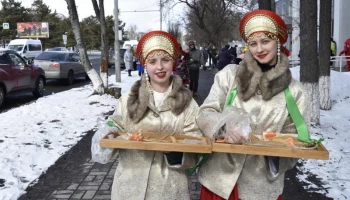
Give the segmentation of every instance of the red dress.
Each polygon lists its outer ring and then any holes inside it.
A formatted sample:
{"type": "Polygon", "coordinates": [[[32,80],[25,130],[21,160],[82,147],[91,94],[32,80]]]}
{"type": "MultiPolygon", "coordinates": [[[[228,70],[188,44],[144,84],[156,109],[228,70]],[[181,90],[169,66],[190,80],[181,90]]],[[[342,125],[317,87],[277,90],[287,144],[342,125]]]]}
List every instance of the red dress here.
{"type": "MultiPolygon", "coordinates": [[[[221,197],[212,192],[208,189],[205,187],[203,185],[201,189],[200,200],[223,200],[225,199],[221,197]]],[[[228,200],[239,200],[238,193],[238,191],[237,184],[236,184],[228,200]]],[[[282,200],[282,196],[280,195],[277,200],[282,200]]]]}

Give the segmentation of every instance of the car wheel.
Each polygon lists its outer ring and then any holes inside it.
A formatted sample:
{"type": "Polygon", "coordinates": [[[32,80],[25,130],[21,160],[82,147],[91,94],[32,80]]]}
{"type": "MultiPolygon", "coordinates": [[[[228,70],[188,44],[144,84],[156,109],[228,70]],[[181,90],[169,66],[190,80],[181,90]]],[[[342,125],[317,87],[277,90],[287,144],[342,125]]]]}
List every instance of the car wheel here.
{"type": "Polygon", "coordinates": [[[1,86],[0,89],[0,108],[3,104],[5,99],[5,93],[3,88],[1,86]]]}
{"type": "Polygon", "coordinates": [[[69,85],[73,84],[74,80],[74,73],[71,69],[68,73],[67,80],[67,84],[69,85]]]}
{"type": "Polygon", "coordinates": [[[33,95],[38,98],[44,96],[45,87],[45,83],[43,78],[41,77],[39,77],[36,82],[35,90],[33,91],[33,95]]]}

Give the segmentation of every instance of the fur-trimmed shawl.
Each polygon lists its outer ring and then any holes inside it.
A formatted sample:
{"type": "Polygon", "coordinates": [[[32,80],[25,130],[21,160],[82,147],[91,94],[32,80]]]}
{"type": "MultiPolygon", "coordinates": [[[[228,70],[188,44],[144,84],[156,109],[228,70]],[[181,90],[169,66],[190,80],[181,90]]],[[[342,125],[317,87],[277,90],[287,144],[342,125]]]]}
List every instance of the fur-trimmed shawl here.
{"type": "MultiPolygon", "coordinates": [[[[155,100],[149,98],[154,98],[150,94],[148,86],[146,80],[144,76],[142,76],[141,80],[137,81],[132,87],[127,101],[127,105],[128,113],[130,118],[134,123],[138,123],[142,119],[150,105],[150,101],[152,102],[155,100]]],[[[190,103],[192,99],[191,93],[182,83],[182,79],[178,76],[175,75],[171,77],[171,81],[173,81],[172,86],[172,90],[170,94],[166,98],[162,104],[168,105],[173,114],[178,115],[182,113],[186,109],[190,103]]]]}
{"type": "Polygon", "coordinates": [[[264,100],[268,100],[288,87],[291,82],[292,78],[291,73],[289,69],[289,62],[288,58],[285,54],[281,53],[280,58],[280,62],[275,67],[268,71],[264,72],[263,73],[257,62],[248,50],[245,54],[244,60],[240,64],[236,74],[236,78],[238,94],[238,97],[244,101],[248,101],[259,89],[264,100]]]}

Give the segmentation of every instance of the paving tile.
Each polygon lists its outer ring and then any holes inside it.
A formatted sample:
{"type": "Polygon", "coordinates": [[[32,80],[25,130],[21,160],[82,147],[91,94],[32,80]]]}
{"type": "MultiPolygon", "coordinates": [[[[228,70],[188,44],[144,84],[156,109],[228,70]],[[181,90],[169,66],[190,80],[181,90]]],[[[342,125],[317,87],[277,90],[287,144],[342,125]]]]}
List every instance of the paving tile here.
{"type": "Polygon", "coordinates": [[[85,193],[87,191],[82,190],[78,190],[74,192],[71,198],[72,199],[81,199],[85,193]]]}
{"type": "Polygon", "coordinates": [[[97,191],[93,199],[95,200],[96,198],[96,200],[111,199],[111,192],[109,191],[97,191]]]}
{"type": "Polygon", "coordinates": [[[95,195],[96,191],[86,191],[86,192],[82,198],[83,199],[93,199],[94,195],[95,195]]]}
{"type": "Polygon", "coordinates": [[[98,190],[98,187],[100,186],[80,186],[79,185],[78,190],[94,190],[94,191],[98,190]]]}
{"type": "Polygon", "coordinates": [[[76,190],[78,188],[79,184],[80,183],[72,183],[69,185],[70,186],[66,188],[69,190],[76,190]]]}
{"type": "Polygon", "coordinates": [[[100,187],[99,186],[99,190],[110,190],[110,189],[112,185],[112,183],[104,183],[106,182],[102,183],[100,187]]]}

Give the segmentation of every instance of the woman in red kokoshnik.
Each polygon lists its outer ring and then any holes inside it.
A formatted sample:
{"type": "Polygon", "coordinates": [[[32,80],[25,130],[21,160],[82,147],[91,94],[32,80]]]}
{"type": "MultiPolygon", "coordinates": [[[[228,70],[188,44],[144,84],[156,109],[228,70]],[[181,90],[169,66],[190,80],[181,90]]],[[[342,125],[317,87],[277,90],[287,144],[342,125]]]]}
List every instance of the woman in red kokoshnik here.
{"type": "MultiPolygon", "coordinates": [[[[119,129],[130,133],[134,133],[140,130],[147,132],[169,134],[184,134],[197,137],[202,136],[195,121],[195,116],[198,110],[198,105],[192,98],[191,92],[183,86],[182,80],[179,76],[173,75],[173,68],[176,63],[176,59],[179,54],[179,45],[174,37],[168,33],[163,31],[153,31],[144,35],[139,41],[136,55],[144,68],[144,73],[139,81],[136,82],[128,93],[122,95],[117,104],[114,114],[108,118],[119,129]]],[[[145,150],[117,149],[119,154],[119,162],[114,177],[111,194],[112,200],[158,200],[162,199],[173,200],[190,200],[189,185],[189,176],[186,170],[196,164],[196,154],[177,152],[166,152],[145,150]]],[[[103,151],[102,147],[92,147],[92,151],[97,152],[103,151]]]]}
{"type": "MultiPolygon", "coordinates": [[[[255,134],[261,134],[265,132],[286,133],[296,133],[296,128],[287,110],[284,89],[289,88],[307,125],[310,102],[301,84],[293,79],[289,69],[288,52],[282,45],[287,41],[288,34],[286,25],[279,15],[273,12],[265,10],[256,10],[245,15],[240,24],[240,32],[243,39],[247,44],[248,48],[243,59],[239,65],[231,64],[216,74],[213,85],[207,98],[201,106],[196,120],[199,127],[207,137],[213,138],[215,133],[211,129],[217,123],[224,108],[228,94],[236,89],[237,95],[229,104],[249,114],[251,130],[255,134]]],[[[284,174],[296,164],[297,159],[291,158],[240,154],[220,153],[212,152],[199,170],[198,178],[203,187],[201,191],[201,200],[219,200],[223,199],[236,200],[253,200],[257,199],[268,200],[281,199],[284,183],[284,174]]],[[[225,139],[226,143],[242,143],[244,138],[237,129],[243,129],[238,125],[231,130],[226,130],[225,139]]]]}

